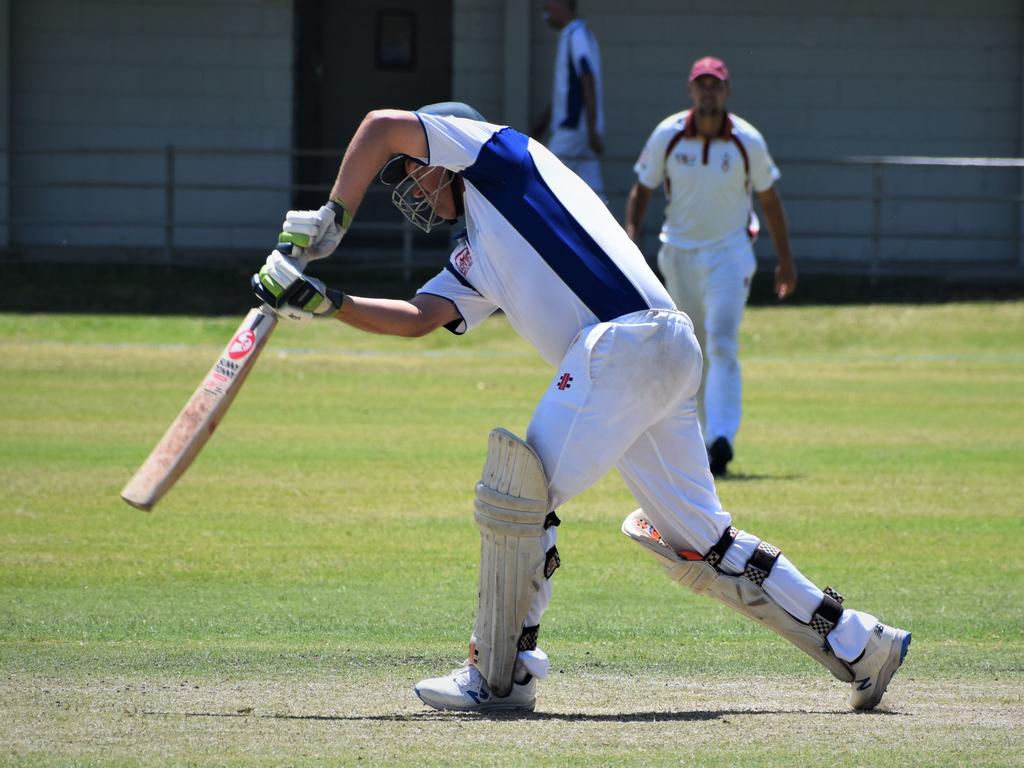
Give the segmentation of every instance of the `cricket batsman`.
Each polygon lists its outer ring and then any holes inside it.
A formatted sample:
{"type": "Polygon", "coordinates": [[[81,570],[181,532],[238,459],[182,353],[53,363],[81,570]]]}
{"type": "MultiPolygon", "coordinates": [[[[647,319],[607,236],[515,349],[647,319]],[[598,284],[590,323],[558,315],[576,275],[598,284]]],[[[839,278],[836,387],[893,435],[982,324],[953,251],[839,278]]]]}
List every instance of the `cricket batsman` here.
{"type": "Polygon", "coordinates": [[[288,211],[279,245],[253,280],[255,293],[287,319],[333,318],[368,332],[414,337],[443,327],[458,336],[472,330],[497,309],[555,370],[522,438],[500,428],[491,431],[481,479],[476,485],[475,517],[481,540],[478,606],[465,666],[414,686],[419,699],[434,709],[468,711],[534,710],[538,680],[548,675],[548,658],[538,645],[541,619],[551,597],[552,578],[561,561],[556,546],[559,507],[617,467],[640,507],[625,518],[622,531],[657,558],[672,580],[718,601],[777,632],[851,687],[850,706],[866,710],[877,705],[908,650],[911,633],[882,623],[873,615],[846,607],[838,591],[813,585],[778,548],[736,527],[717,496],[695,407],[703,361],[690,319],[678,309],[637,248],[596,194],[542,145],[510,127],[491,124],[467,104],[453,102],[426,106],[418,111],[378,110],[366,115],[346,150],[328,202],[317,211],[288,211]],[[331,290],[301,270],[306,261],[330,256],[347,232],[370,184],[378,176],[393,189],[393,202],[410,221],[424,230],[464,217],[466,226],[443,269],[407,300],[363,298],[331,290]]]}

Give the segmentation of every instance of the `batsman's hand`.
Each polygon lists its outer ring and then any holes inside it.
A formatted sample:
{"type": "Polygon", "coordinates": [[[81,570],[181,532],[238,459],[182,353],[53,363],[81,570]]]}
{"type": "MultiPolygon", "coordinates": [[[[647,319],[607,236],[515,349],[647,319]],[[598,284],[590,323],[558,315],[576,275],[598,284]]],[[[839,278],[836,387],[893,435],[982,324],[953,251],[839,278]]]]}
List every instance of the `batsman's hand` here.
{"type": "Polygon", "coordinates": [[[351,224],[352,215],[341,201],[332,199],[318,210],[288,211],[278,242],[287,243],[303,249],[306,258],[310,261],[328,257],[333,253],[351,224]]]}
{"type": "Polygon", "coordinates": [[[338,312],[345,296],[341,291],[329,288],[320,280],[303,274],[300,263],[297,259],[274,250],[268,257],[264,266],[252,277],[251,284],[257,298],[273,308],[281,318],[302,322],[315,318],[329,318],[338,312]]]}

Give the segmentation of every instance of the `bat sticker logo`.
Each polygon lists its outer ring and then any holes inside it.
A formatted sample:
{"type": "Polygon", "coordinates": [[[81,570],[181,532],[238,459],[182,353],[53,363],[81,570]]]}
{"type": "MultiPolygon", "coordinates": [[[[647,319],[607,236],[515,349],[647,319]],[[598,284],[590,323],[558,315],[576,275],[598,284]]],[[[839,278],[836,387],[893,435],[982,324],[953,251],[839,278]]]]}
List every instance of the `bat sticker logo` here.
{"type": "Polygon", "coordinates": [[[232,341],[228,348],[228,355],[233,360],[237,360],[244,357],[254,348],[256,340],[256,335],[252,329],[246,329],[238,334],[232,341]]]}

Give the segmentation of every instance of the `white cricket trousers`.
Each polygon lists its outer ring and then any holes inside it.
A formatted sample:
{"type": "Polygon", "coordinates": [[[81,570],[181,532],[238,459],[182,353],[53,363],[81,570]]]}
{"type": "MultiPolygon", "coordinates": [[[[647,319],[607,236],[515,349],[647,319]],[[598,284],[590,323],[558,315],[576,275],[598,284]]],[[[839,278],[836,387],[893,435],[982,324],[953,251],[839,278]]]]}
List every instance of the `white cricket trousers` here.
{"type": "Polygon", "coordinates": [[[753,276],[756,270],[756,259],[746,231],[740,233],[708,249],[682,249],[664,243],[658,254],[658,267],[664,277],[666,286],[679,308],[691,316],[698,341],[705,354],[705,376],[698,398],[698,410],[708,445],[719,437],[725,437],[733,445],[740,425],[742,408],[742,389],[738,335],[753,276]]]}
{"type": "MultiPolygon", "coordinates": [[[[615,465],[650,521],[675,550],[690,549],[706,554],[732,522],[731,514],[722,509],[710,471],[696,409],[696,396],[701,380],[702,357],[689,317],[675,310],[645,310],[583,329],[566,353],[559,368],[535,410],[527,432],[527,441],[536,451],[547,473],[552,510],[584,491],[615,465]]],[[[781,554],[763,586],[770,596],[795,617],[807,623],[824,595],[781,554]]],[[[839,624],[828,637],[838,657],[851,662],[863,651],[876,618],[856,611],[844,610],[839,624]]],[[[726,553],[721,568],[740,574],[756,547],[758,538],[742,532],[726,553]]],[[[537,626],[552,594],[549,578],[532,605],[524,626],[537,626]]],[[[545,530],[543,544],[545,551],[556,543],[557,527],[545,530]]]]}

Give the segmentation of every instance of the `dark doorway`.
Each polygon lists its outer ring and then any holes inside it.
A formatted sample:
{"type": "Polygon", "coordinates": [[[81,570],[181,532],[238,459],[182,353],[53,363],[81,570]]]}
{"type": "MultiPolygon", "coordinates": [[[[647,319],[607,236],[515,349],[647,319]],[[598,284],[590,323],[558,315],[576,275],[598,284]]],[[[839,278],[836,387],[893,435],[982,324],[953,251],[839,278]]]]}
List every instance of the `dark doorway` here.
{"type": "MultiPolygon", "coordinates": [[[[296,33],[295,146],[301,150],[331,150],[322,157],[301,156],[294,169],[298,191],[292,204],[305,208],[320,207],[334,179],[344,149],[364,115],[373,108],[389,107],[412,109],[425,104],[449,100],[452,94],[452,0],[436,0],[426,3],[415,0],[296,0],[296,33]]],[[[368,194],[359,215],[360,221],[395,220],[397,214],[379,189],[368,194]]]]}

